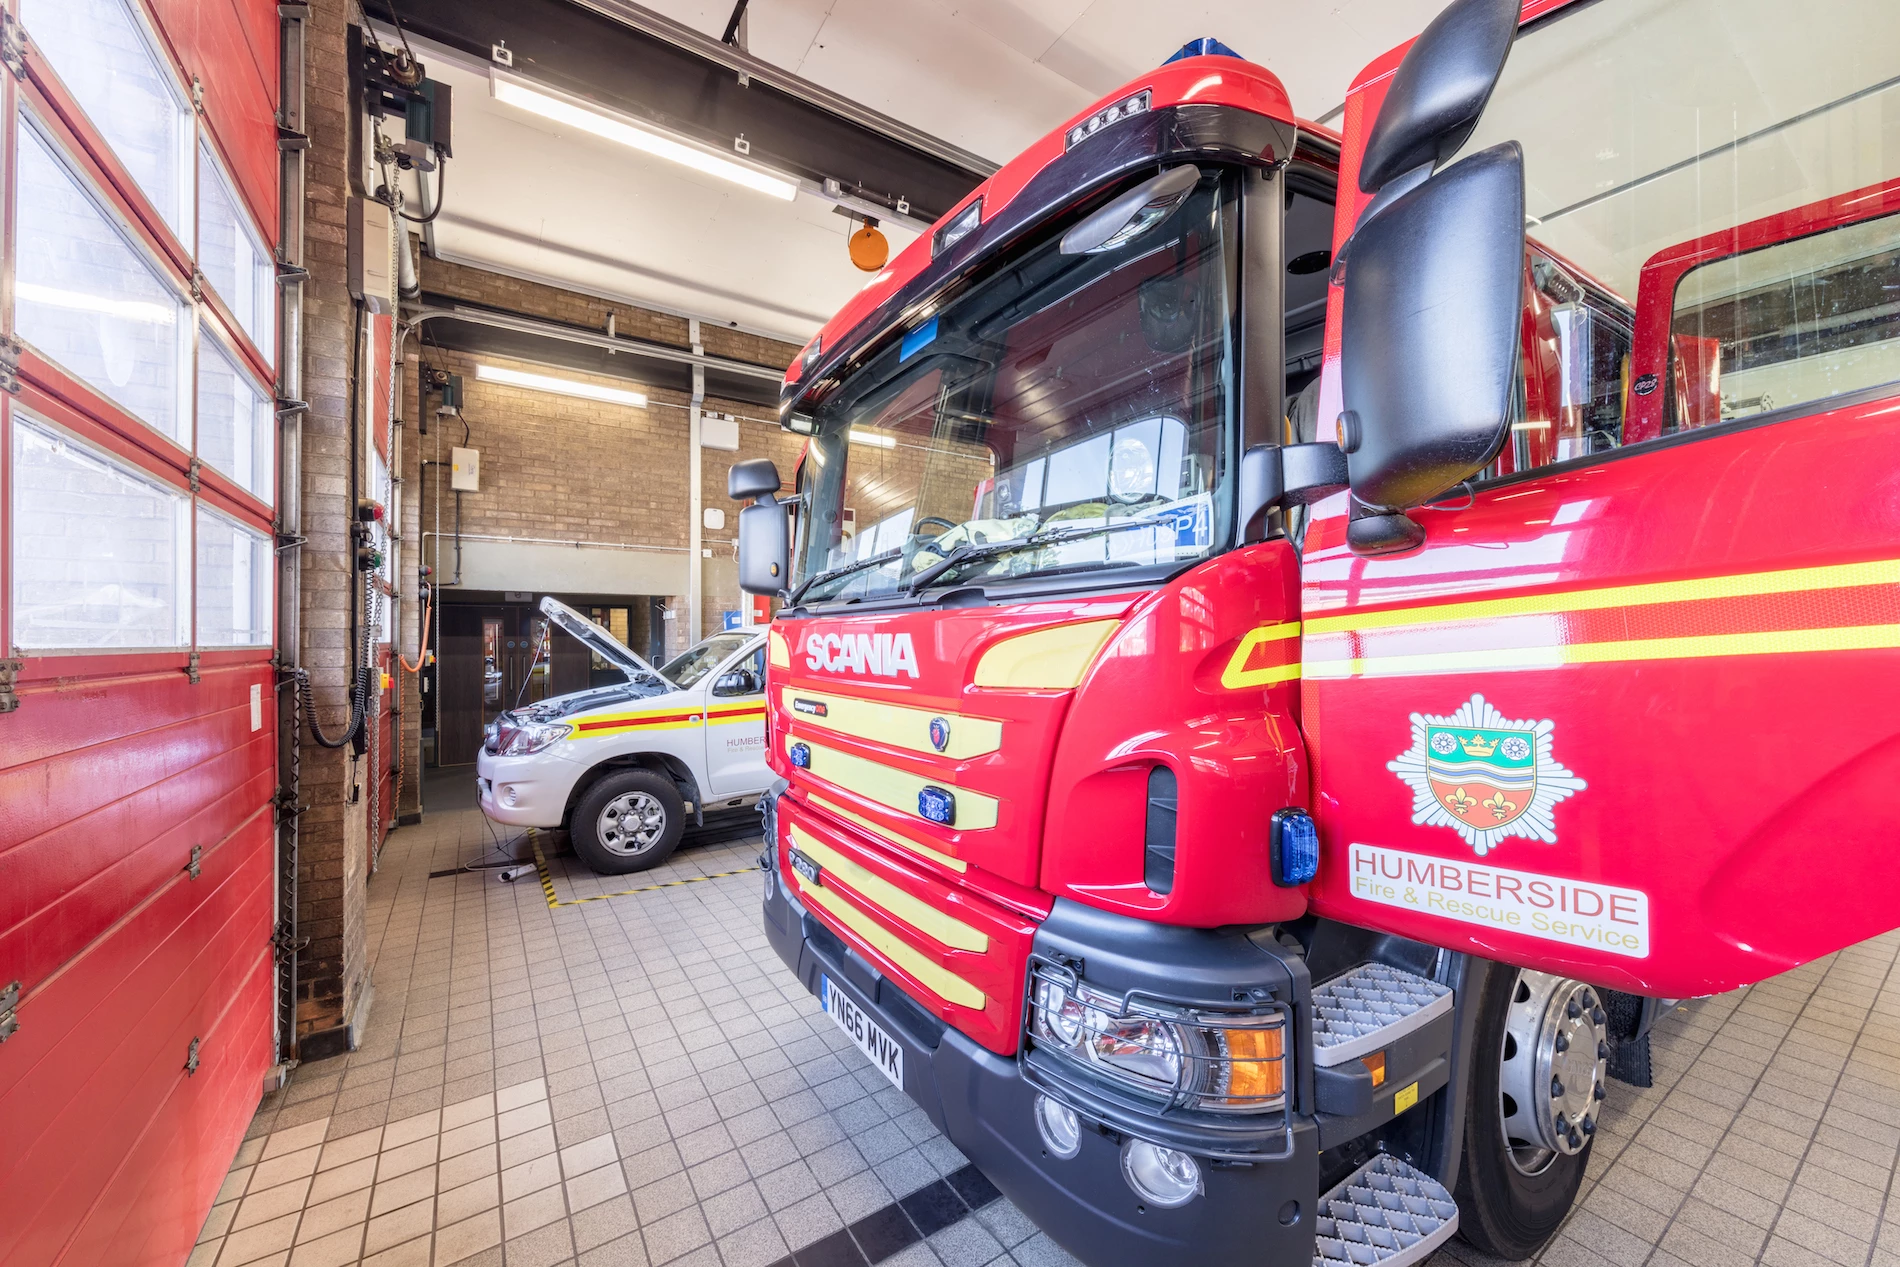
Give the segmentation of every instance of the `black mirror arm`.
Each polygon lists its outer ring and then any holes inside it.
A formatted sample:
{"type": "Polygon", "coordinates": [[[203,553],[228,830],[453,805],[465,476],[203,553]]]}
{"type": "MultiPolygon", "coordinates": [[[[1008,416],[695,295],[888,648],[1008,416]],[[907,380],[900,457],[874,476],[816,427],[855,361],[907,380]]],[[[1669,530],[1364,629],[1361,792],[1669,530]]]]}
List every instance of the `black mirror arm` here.
{"type": "Polygon", "coordinates": [[[1239,473],[1239,507],[1242,545],[1265,539],[1268,513],[1272,508],[1310,503],[1348,487],[1347,457],[1336,444],[1317,442],[1280,446],[1261,445],[1250,448],[1243,455],[1239,473]]]}

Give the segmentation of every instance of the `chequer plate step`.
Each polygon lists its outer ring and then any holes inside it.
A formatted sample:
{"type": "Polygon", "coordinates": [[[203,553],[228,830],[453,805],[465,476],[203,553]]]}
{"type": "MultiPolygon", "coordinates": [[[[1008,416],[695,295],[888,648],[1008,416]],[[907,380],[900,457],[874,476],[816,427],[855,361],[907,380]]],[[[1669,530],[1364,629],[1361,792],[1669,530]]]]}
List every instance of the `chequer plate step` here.
{"type": "Polygon", "coordinates": [[[1458,1227],[1458,1209],[1450,1193],[1436,1180],[1396,1157],[1381,1153],[1319,1200],[1313,1267],[1403,1267],[1426,1260],[1458,1227]]]}
{"type": "Polygon", "coordinates": [[[1315,1062],[1322,1066],[1335,1066],[1385,1046],[1452,1009],[1454,992],[1446,986],[1384,963],[1364,963],[1316,988],[1313,993],[1315,1062]]]}

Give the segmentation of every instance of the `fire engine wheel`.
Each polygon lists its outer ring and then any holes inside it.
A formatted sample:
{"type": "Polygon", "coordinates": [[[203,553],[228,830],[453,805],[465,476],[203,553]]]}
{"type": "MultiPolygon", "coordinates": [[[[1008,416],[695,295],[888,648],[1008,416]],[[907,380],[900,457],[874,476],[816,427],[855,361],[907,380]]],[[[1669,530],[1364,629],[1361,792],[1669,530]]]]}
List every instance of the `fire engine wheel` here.
{"type": "Polygon", "coordinates": [[[1472,1075],[1457,1195],[1461,1235],[1481,1250],[1504,1259],[1526,1259],[1549,1239],[1570,1209],[1585,1170],[1605,1092],[1608,1047],[1606,1016],[1596,990],[1581,982],[1537,972],[1504,970],[1491,973],[1482,998],[1475,1052],[1496,1054],[1494,1061],[1481,1058],[1472,1075]]]}
{"type": "Polygon", "coordinates": [[[607,775],[589,788],[576,805],[571,822],[571,839],[576,855],[596,873],[621,874],[648,869],[667,859],[679,845],[685,822],[684,802],[670,778],[651,770],[635,769],[607,775]]]}

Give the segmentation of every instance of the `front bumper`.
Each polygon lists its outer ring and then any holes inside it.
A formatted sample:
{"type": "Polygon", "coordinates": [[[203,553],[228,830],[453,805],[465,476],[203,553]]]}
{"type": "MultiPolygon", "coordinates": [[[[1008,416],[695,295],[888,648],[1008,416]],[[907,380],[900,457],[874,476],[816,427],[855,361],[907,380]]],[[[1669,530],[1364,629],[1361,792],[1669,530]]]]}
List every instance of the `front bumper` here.
{"type": "MultiPolygon", "coordinates": [[[[996,1055],[940,1022],[806,911],[779,877],[769,850],[763,923],[773,948],[814,995],[825,976],[904,1048],[904,1089],[945,1135],[1044,1231],[1090,1267],[1169,1267],[1191,1255],[1195,1264],[1216,1267],[1311,1261],[1318,1174],[1316,1132],[1311,1119],[1287,1113],[1284,1149],[1278,1156],[1248,1163],[1202,1163],[1205,1194],[1173,1210],[1145,1207],[1121,1175],[1119,1141],[1110,1133],[1084,1129],[1079,1155],[1066,1160],[1047,1155],[1033,1120],[1037,1088],[1025,1079],[1017,1058],[996,1055]]],[[[1073,934],[1100,933],[1102,921],[1135,926],[1138,922],[1090,911],[1049,937],[1050,948],[1072,949],[1073,934]]],[[[1138,961],[1147,949],[1136,944],[1129,953],[1096,947],[1108,973],[1138,961]]],[[[1217,976],[1236,967],[1233,940],[1209,937],[1208,945],[1225,940],[1225,952],[1204,967],[1203,977],[1217,976]]],[[[1112,1120],[1105,1106],[1074,1103],[1086,1119],[1112,1120]]],[[[1177,984],[1181,965],[1158,964],[1154,979],[1177,984]]],[[[1190,946],[1195,935],[1164,928],[1159,935],[1190,946]]],[[[1060,903],[1050,924],[1061,924],[1066,903],[1060,903]]],[[[1305,990],[1301,970],[1286,984],[1305,990]]],[[[1224,1141],[1209,1139],[1210,1149],[1219,1152],[1224,1141]]],[[[1163,1141],[1160,1130],[1145,1137],[1163,1141]]]]}
{"type": "Polygon", "coordinates": [[[581,771],[576,765],[548,752],[516,757],[494,756],[482,750],[477,757],[477,786],[479,807],[488,818],[503,825],[552,829],[562,826],[570,793],[581,771]]]}

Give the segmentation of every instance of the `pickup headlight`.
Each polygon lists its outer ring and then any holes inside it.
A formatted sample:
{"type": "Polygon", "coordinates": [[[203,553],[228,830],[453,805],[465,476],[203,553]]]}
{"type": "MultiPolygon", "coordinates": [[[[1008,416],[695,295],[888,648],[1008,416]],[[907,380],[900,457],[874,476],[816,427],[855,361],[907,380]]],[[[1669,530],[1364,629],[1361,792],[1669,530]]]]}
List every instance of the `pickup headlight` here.
{"type": "Polygon", "coordinates": [[[515,727],[501,726],[495,740],[494,755],[510,756],[530,755],[541,751],[573,732],[573,726],[563,723],[524,722],[515,727]]]}
{"type": "Polygon", "coordinates": [[[1233,1113],[1260,1112],[1277,1107],[1285,1100],[1285,1014],[1236,1015],[1203,1012],[1158,1002],[1120,1002],[1082,984],[1039,972],[1034,984],[1031,1033],[1035,1046],[1079,1063],[1122,1086],[1158,1097],[1174,1107],[1233,1113]]]}

